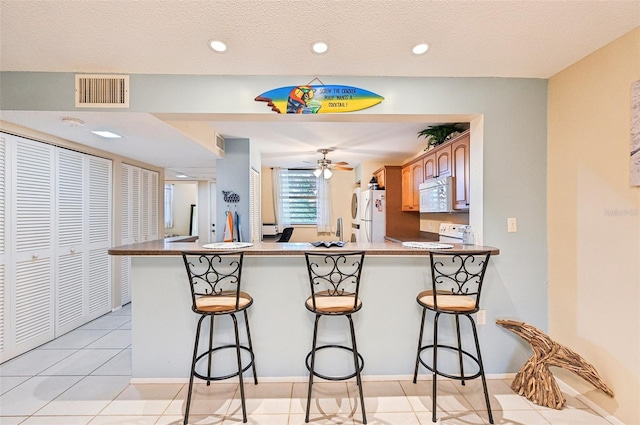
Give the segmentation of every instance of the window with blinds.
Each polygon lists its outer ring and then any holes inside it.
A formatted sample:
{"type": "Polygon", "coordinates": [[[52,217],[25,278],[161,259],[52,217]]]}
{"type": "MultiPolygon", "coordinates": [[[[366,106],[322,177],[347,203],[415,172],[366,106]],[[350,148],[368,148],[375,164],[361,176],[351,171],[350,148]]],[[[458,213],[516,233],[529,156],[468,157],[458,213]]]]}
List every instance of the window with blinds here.
{"type": "Polygon", "coordinates": [[[316,178],[313,173],[314,170],[287,169],[283,171],[281,181],[283,196],[283,212],[291,224],[303,225],[307,224],[311,225],[315,225],[317,220],[317,197],[316,178]]]}

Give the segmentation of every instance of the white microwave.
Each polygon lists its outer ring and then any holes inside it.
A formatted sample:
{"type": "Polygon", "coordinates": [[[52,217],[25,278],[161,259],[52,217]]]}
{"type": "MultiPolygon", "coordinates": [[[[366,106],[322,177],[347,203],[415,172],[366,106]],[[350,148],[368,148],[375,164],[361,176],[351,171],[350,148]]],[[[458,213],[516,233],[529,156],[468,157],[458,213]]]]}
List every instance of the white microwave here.
{"type": "Polygon", "coordinates": [[[422,213],[446,213],[453,212],[453,178],[450,177],[432,179],[419,185],[420,206],[419,211],[422,213]]]}

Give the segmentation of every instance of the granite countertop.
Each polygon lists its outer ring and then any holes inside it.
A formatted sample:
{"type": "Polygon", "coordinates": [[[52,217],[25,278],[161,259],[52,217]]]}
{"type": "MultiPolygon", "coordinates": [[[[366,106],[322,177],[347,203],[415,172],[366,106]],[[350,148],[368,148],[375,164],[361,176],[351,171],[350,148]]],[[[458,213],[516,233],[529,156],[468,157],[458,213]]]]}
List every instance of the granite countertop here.
{"type": "MultiPolygon", "coordinates": [[[[257,243],[242,249],[247,256],[277,256],[304,255],[304,252],[332,252],[365,251],[367,255],[392,256],[415,256],[428,255],[429,249],[408,248],[399,243],[359,243],[349,242],[343,247],[336,247],[326,248],[312,246],[309,242],[297,243],[270,243],[257,243]]],[[[107,251],[110,255],[125,256],[173,256],[180,255],[184,251],[207,251],[200,242],[173,242],[162,239],[151,241],[111,248],[107,251]]],[[[452,244],[454,248],[445,250],[449,252],[454,251],[464,253],[471,253],[481,251],[490,250],[493,256],[499,254],[499,249],[493,247],[452,244]]]]}

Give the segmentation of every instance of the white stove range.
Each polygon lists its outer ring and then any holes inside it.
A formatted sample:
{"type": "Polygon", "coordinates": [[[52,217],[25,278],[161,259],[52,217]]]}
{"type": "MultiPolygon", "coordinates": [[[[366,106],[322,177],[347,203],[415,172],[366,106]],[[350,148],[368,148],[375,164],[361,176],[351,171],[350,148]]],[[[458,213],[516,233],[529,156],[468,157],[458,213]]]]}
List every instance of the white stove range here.
{"type": "Polygon", "coordinates": [[[462,243],[462,237],[457,234],[461,225],[452,223],[441,223],[439,227],[439,242],[462,243]]]}

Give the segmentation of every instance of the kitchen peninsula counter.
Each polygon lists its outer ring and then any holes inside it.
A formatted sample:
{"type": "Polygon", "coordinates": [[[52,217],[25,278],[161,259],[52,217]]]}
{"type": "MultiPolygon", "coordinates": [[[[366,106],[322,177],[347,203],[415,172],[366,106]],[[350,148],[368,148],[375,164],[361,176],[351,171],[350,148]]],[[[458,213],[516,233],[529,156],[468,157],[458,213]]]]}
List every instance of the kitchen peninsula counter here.
{"type": "MultiPolygon", "coordinates": [[[[362,274],[360,296],[364,306],[353,318],[357,330],[358,348],[365,360],[363,375],[382,377],[411,376],[415,362],[415,353],[422,309],[416,303],[416,295],[429,287],[430,275],[428,250],[407,248],[395,243],[348,243],[342,248],[316,248],[308,243],[257,243],[245,249],[242,277],[242,289],[252,295],[254,302],[248,313],[259,378],[270,380],[305,379],[308,375],[305,359],[311,345],[314,316],[304,306],[310,291],[304,251],[328,252],[364,250],[366,254],[362,274]]],[[[186,382],[188,378],[198,315],[191,310],[191,296],[181,252],[204,250],[199,242],[153,241],[111,248],[109,255],[130,257],[130,278],[132,305],[132,382],[186,382]]],[[[322,320],[320,326],[332,329],[319,334],[328,339],[318,343],[350,344],[347,322],[343,317],[329,317],[322,320]]],[[[316,359],[320,367],[332,374],[351,373],[352,360],[338,351],[328,350],[316,359]]],[[[225,318],[216,319],[215,345],[233,342],[232,320],[225,318]]],[[[222,350],[214,362],[224,374],[233,368],[234,360],[233,350],[222,350]]],[[[468,253],[489,248],[496,255],[500,250],[489,247],[454,245],[453,251],[468,253]]],[[[247,338],[241,331],[241,342],[247,338]]]]}
{"type": "MultiPolygon", "coordinates": [[[[406,248],[400,243],[357,243],[349,242],[343,247],[333,247],[329,248],[315,247],[308,242],[266,243],[262,242],[243,249],[245,256],[299,256],[308,251],[325,252],[365,251],[367,256],[405,256],[428,255],[429,249],[406,248]]],[[[112,248],[108,250],[109,255],[124,256],[173,256],[180,255],[184,251],[208,250],[197,242],[178,242],[163,240],[155,240],[112,248]]],[[[499,250],[493,247],[456,244],[452,244],[454,248],[445,250],[470,253],[485,250],[490,250],[493,256],[499,254],[499,250]]],[[[423,242],[428,240],[422,239],[405,239],[397,241],[416,241],[423,242]]]]}

